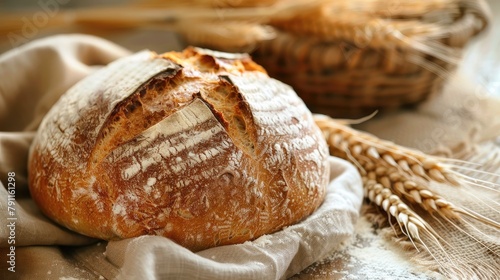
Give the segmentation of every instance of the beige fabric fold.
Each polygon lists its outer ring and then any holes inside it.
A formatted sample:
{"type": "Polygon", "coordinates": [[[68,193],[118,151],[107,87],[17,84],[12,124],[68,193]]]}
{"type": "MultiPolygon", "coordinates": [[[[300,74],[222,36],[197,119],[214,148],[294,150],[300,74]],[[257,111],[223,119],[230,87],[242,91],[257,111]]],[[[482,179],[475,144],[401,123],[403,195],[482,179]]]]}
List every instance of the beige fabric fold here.
{"type": "MultiPolygon", "coordinates": [[[[0,56],[0,120],[0,177],[1,185],[0,216],[5,222],[7,213],[7,181],[8,173],[14,172],[15,188],[15,213],[17,218],[16,229],[16,246],[35,245],[50,245],[57,244],[72,245],[93,242],[91,239],[77,235],[56,225],[43,216],[29,197],[27,181],[27,163],[29,147],[35,133],[34,131],[45,114],[63,93],[75,83],[95,70],[95,69],[129,53],[127,50],[99,38],[83,35],[66,35],[42,39],[12,50],[0,56]]],[[[2,226],[0,230],[0,246],[7,246],[8,227],[2,226]]]]}
{"type": "Polygon", "coordinates": [[[332,175],[326,200],[316,212],[304,221],[279,232],[262,237],[253,242],[209,249],[195,254],[162,237],[147,236],[107,243],[94,240],[72,232],[59,226],[43,216],[29,196],[27,176],[27,164],[29,147],[38,126],[44,115],[65,91],[98,68],[116,59],[130,54],[128,50],[96,37],[76,34],[51,37],[32,42],[0,56],[0,178],[0,221],[6,221],[10,217],[15,217],[16,273],[8,271],[9,264],[4,261],[10,249],[8,238],[12,231],[5,226],[0,227],[0,279],[30,279],[91,278],[152,279],[277,279],[289,277],[336,250],[344,240],[352,236],[362,199],[362,186],[360,178],[355,168],[343,160],[331,158],[332,175]],[[15,179],[15,216],[8,215],[8,176],[15,179]]]}
{"type": "Polygon", "coordinates": [[[19,131],[34,130],[43,116],[59,97],[63,93],[76,82],[91,73],[95,68],[106,64],[129,53],[128,51],[105,40],[96,37],[83,35],[60,35],[35,41],[9,51],[0,56],[0,76],[3,80],[0,84],[0,131],[19,131]]]}

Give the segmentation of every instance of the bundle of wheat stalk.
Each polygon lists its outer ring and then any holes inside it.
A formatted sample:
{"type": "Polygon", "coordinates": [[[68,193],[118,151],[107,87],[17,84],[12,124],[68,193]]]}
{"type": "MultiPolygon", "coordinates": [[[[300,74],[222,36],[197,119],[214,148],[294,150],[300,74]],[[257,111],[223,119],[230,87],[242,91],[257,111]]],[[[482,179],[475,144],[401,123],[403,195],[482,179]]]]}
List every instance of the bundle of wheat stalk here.
{"type": "Polygon", "coordinates": [[[337,117],[360,117],[376,110],[387,111],[406,106],[418,104],[439,92],[444,81],[460,60],[463,48],[474,36],[484,29],[488,21],[488,8],[482,0],[433,0],[429,1],[369,0],[354,0],[352,1],[332,1],[304,11],[290,18],[272,18],[269,24],[275,28],[277,36],[272,40],[262,41],[254,53],[255,59],[265,67],[271,75],[293,86],[309,107],[315,112],[337,117]]]}
{"type": "MultiPolygon", "coordinates": [[[[171,1],[149,0],[151,1],[133,1],[120,5],[107,5],[74,9],[62,9],[45,18],[43,24],[36,27],[41,30],[74,31],[82,30],[86,33],[96,34],[100,35],[107,32],[117,32],[115,30],[152,29],[178,33],[189,44],[208,47],[219,50],[244,52],[254,49],[259,42],[272,39],[276,36],[274,29],[267,25],[271,18],[289,18],[306,9],[320,5],[328,0],[297,0],[293,1],[261,0],[256,1],[242,0],[205,0],[171,1]]],[[[27,20],[36,15],[38,11],[15,11],[13,12],[0,12],[0,34],[2,38],[13,40],[22,35],[27,20]]]]}
{"type": "MultiPolygon", "coordinates": [[[[343,123],[325,116],[317,115],[315,120],[323,132],[329,146],[331,154],[349,161],[357,167],[363,179],[365,198],[385,212],[386,217],[379,226],[386,226],[393,229],[389,232],[401,246],[412,252],[412,256],[416,264],[423,264],[428,268],[435,269],[450,279],[496,279],[500,266],[500,175],[471,167],[471,161],[479,158],[496,173],[500,168],[500,153],[489,150],[484,153],[477,153],[466,161],[432,156],[379,139],[374,136],[352,129],[343,123]]],[[[367,216],[380,223],[380,215],[375,212],[367,216]]]]}

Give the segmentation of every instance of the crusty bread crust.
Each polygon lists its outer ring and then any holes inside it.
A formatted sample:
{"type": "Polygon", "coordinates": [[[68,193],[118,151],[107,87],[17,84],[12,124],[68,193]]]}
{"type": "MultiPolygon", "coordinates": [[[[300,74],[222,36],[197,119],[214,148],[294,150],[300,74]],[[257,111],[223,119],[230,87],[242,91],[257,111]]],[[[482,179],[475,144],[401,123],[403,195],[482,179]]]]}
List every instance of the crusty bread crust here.
{"type": "Polygon", "coordinates": [[[268,77],[264,70],[246,55],[236,55],[189,48],[180,53],[174,52],[158,55],[151,52],[143,52],[114,62],[78,83],[57,102],[43,120],[31,149],[29,161],[30,189],[32,197],[45,214],[65,227],[92,237],[113,240],[149,234],[165,236],[194,251],[221,245],[239,243],[276,231],[299,221],[313,212],[323,200],[329,175],[327,146],[308,109],[289,86],[268,77]]]}

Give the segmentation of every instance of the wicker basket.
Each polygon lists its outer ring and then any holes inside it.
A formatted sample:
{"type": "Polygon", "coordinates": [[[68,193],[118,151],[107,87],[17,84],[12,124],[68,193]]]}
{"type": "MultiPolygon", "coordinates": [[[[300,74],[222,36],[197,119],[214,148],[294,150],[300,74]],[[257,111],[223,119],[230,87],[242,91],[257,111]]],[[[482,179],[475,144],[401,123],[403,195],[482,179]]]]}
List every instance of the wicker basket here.
{"type": "MultiPolygon", "coordinates": [[[[388,110],[418,103],[437,93],[446,78],[459,61],[462,49],[467,42],[487,26],[489,17],[489,9],[484,0],[286,0],[227,1],[207,0],[172,1],[150,0],[140,3],[133,1],[129,5],[80,10],[62,10],[50,20],[47,26],[87,27],[96,32],[103,32],[106,26],[109,33],[116,28],[153,28],[177,32],[187,44],[206,47],[222,51],[251,52],[255,60],[266,68],[270,75],[294,87],[297,92],[313,112],[326,114],[335,117],[362,117],[376,110],[388,110]]],[[[9,32],[20,33],[23,29],[23,15],[5,15],[0,18],[0,34],[9,39],[9,32]]]]}
{"type": "Polygon", "coordinates": [[[355,118],[365,116],[377,110],[387,111],[393,109],[418,104],[433,94],[438,92],[447,76],[456,65],[461,50],[470,39],[487,26],[488,10],[482,1],[462,1],[449,24],[439,26],[442,36],[434,41],[427,40],[426,44],[441,46],[448,52],[448,59],[424,51],[408,43],[396,45],[390,42],[385,45],[383,40],[365,43],[360,48],[359,39],[356,35],[342,34],[343,38],[335,40],[321,34],[307,34],[304,30],[315,30],[319,28],[292,28],[301,23],[299,19],[290,30],[286,30],[286,24],[279,22],[275,25],[280,31],[275,39],[261,42],[253,54],[254,59],[266,68],[270,75],[292,86],[313,112],[325,114],[335,117],[355,118]],[[455,61],[451,59],[455,55],[455,61]]]}

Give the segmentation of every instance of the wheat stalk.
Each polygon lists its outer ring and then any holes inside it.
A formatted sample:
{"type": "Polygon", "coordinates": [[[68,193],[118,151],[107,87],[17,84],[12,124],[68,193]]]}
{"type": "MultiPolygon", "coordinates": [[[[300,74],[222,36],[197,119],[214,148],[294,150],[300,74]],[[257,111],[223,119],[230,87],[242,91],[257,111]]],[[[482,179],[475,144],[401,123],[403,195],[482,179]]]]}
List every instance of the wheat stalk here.
{"type": "Polygon", "coordinates": [[[210,7],[214,8],[235,7],[247,7],[266,6],[270,6],[277,3],[280,0],[191,0],[175,1],[153,0],[143,0],[141,1],[131,2],[131,6],[144,7],[151,7],[155,8],[164,7],[176,7],[181,6],[194,7],[210,7]]]}
{"type": "MultiPolygon", "coordinates": [[[[258,42],[269,40],[275,37],[274,30],[266,24],[271,17],[282,19],[290,18],[304,9],[320,5],[328,0],[268,1],[268,6],[264,5],[251,7],[246,3],[234,1],[213,1],[193,0],[190,6],[183,3],[159,3],[152,1],[148,4],[133,3],[129,5],[94,7],[83,9],[62,9],[47,19],[47,23],[40,27],[45,29],[54,28],[77,27],[86,27],[88,32],[101,33],[106,30],[143,28],[141,29],[157,29],[174,32],[184,37],[189,44],[213,48],[225,51],[250,52],[258,42]],[[244,7],[238,7],[237,3],[244,7]]],[[[21,19],[33,17],[31,12],[0,13],[0,36],[6,37],[21,33],[25,22],[21,19]]]]}
{"type": "MultiPolygon", "coordinates": [[[[391,212],[386,203],[402,203],[401,198],[407,199],[413,206],[417,206],[430,213],[435,213],[449,219],[459,220],[463,214],[496,228],[500,228],[500,223],[491,220],[469,210],[455,205],[434,192],[429,186],[431,181],[445,183],[459,187],[464,181],[446,160],[428,155],[415,150],[399,146],[391,142],[381,140],[369,134],[360,132],[328,117],[316,115],[314,119],[322,131],[329,146],[332,155],[345,159],[356,165],[365,183],[366,198],[380,206],[399,222],[401,222],[400,217],[391,212]],[[385,200],[392,196],[392,201],[385,200]]],[[[419,218],[414,211],[411,216],[414,220],[413,233],[406,231],[411,238],[418,239],[416,230],[420,229],[432,234],[434,233],[427,225],[419,222],[424,220],[419,218]]],[[[398,224],[408,227],[405,222],[398,224]]],[[[433,236],[437,240],[438,236],[433,236]]]]}
{"type": "MultiPolygon", "coordinates": [[[[268,6],[243,7],[239,8],[219,2],[214,6],[203,4],[207,1],[194,1],[193,5],[187,5],[181,2],[163,3],[164,5],[132,3],[128,5],[102,6],[78,9],[62,9],[50,17],[44,27],[86,26],[100,28],[114,28],[118,27],[131,28],[138,27],[142,28],[151,26],[156,27],[161,25],[170,30],[175,31],[178,23],[191,24],[193,28],[200,24],[217,21],[221,24],[235,22],[245,22],[266,24],[272,18],[282,19],[291,17],[305,10],[322,4],[329,0],[300,0],[296,1],[278,1],[272,5],[268,6]]],[[[0,36],[8,33],[21,30],[25,24],[21,19],[25,17],[30,19],[33,15],[33,11],[22,11],[18,12],[0,12],[0,36]]]]}
{"type": "Polygon", "coordinates": [[[453,185],[460,185],[455,172],[449,169],[449,165],[440,162],[438,158],[407,148],[400,146],[388,141],[384,141],[372,135],[355,130],[345,125],[328,117],[316,115],[314,119],[322,131],[334,155],[354,161],[361,173],[365,175],[370,171],[376,171],[380,174],[386,173],[394,178],[399,178],[396,176],[408,176],[426,181],[433,180],[440,182],[446,182],[453,185]],[[387,171],[379,168],[383,166],[388,167],[387,171]]]}
{"type": "MultiPolygon", "coordinates": [[[[499,185],[495,184],[489,187],[490,182],[479,180],[477,176],[471,177],[455,170],[468,170],[472,168],[463,167],[464,161],[435,157],[379,139],[372,135],[355,130],[346,125],[346,121],[336,120],[326,116],[315,115],[315,121],[322,131],[330,149],[331,154],[349,161],[357,167],[363,180],[365,198],[381,208],[387,213],[389,222],[394,231],[394,236],[403,233],[418,252],[419,262],[430,258],[434,259],[441,272],[450,277],[462,275],[465,279],[479,275],[494,275],[499,265],[494,256],[499,257],[495,237],[500,231],[500,223],[471,210],[455,205],[441,196],[431,189],[431,182],[438,182],[460,191],[467,187],[481,187],[489,191],[497,192],[499,185]],[[478,269],[471,269],[470,261],[451,254],[462,253],[456,244],[473,246],[483,258],[473,262],[478,269]],[[457,234],[447,234],[448,231],[455,231],[469,239],[472,243],[461,243],[449,238],[457,234]],[[397,222],[397,229],[391,222],[391,218],[397,222]],[[425,248],[424,252],[420,252],[419,248],[425,248]],[[438,231],[432,226],[437,226],[438,231]]],[[[481,172],[499,179],[500,175],[473,169],[475,173],[481,172]]],[[[478,200],[482,203],[496,206],[499,202],[478,200]]],[[[399,239],[399,243],[408,248],[406,244],[399,239]]],[[[473,191],[468,194],[474,196],[473,191]]],[[[472,197],[477,200],[482,198],[472,197]]]]}
{"type": "Polygon", "coordinates": [[[378,183],[374,180],[368,179],[365,176],[363,179],[365,196],[371,201],[382,208],[397,221],[402,231],[406,235],[412,240],[421,240],[419,232],[423,231],[430,233],[434,236],[437,236],[429,225],[417,214],[413,211],[396,195],[388,188],[378,183]]]}
{"type": "Polygon", "coordinates": [[[273,29],[268,26],[247,22],[205,22],[200,24],[197,26],[193,27],[192,23],[181,23],[177,24],[176,30],[191,44],[199,46],[208,46],[219,50],[241,52],[251,52],[259,41],[274,39],[275,35],[274,29],[273,29]]]}
{"type": "MultiPolygon", "coordinates": [[[[392,49],[399,48],[414,50],[418,53],[428,54],[445,62],[455,64],[459,61],[460,51],[446,45],[441,39],[449,36],[450,27],[461,12],[461,7],[466,4],[461,1],[450,0],[418,1],[377,1],[355,0],[353,1],[332,1],[305,11],[291,18],[283,19],[271,18],[270,24],[285,32],[313,37],[324,42],[349,42],[359,48],[364,48],[368,46],[374,48],[392,49]]],[[[414,56],[411,61],[420,64],[430,64],[414,56]]],[[[437,68],[437,65],[422,65],[420,66],[437,68]]],[[[433,71],[439,73],[438,68],[433,71]]]]}
{"type": "MultiPolygon", "coordinates": [[[[191,44],[201,42],[220,50],[231,50],[238,47],[242,41],[252,39],[249,46],[270,38],[263,35],[263,29],[270,25],[297,33],[309,34],[316,38],[328,41],[335,40],[346,40],[362,47],[369,45],[383,47],[391,46],[407,47],[452,63],[457,62],[457,51],[431,39],[440,39],[449,35],[445,24],[453,21],[463,1],[451,0],[434,0],[423,3],[415,0],[407,1],[373,1],[359,0],[353,1],[307,0],[288,1],[280,0],[261,0],[257,1],[241,0],[198,0],[162,2],[157,0],[143,2],[132,2],[126,5],[107,6],[83,9],[62,9],[50,18],[42,28],[79,26],[94,28],[97,32],[105,28],[160,28],[182,34],[189,39],[194,38],[191,44]],[[240,39],[234,35],[223,37],[219,34],[226,33],[220,25],[229,26],[236,23],[241,24],[231,29],[239,28],[243,22],[254,25],[250,28],[243,26],[238,34],[246,38],[240,39]],[[430,11],[441,16],[433,21],[428,18],[422,21],[422,17],[428,17],[430,11]],[[190,29],[186,31],[185,25],[191,25],[190,29]],[[443,21],[443,15],[451,19],[443,21]],[[235,39],[240,41],[236,44],[232,44],[235,39]],[[191,31],[199,35],[190,35],[191,31]]],[[[0,13],[0,35],[19,32],[25,23],[20,19],[33,16],[29,11],[19,13],[0,13]]],[[[419,56],[411,58],[415,63],[424,64],[419,56]]],[[[436,64],[423,66],[437,68],[436,64]]]]}
{"type": "MultiPolygon", "coordinates": [[[[435,213],[454,219],[458,219],[459,217],[458,213],[462,210],[445,199],[429,190],[426,185],[427,181],[418,180],[414,178],[410,178],[395,167],[378,166],[374,171],[369,172],[367,177],[380,183],[386,188],[393,190],[394,193],[405,198],[411,202],[419,205],[428,212],[435,213]]],[[[416,174],[421,174],[418,176],[427,176],[429,173],[430,179],[440,182],[449,182],[436,167],[443,168],[434,163],[430,168],[415,165],[414,169],[417,170],[416,174]]],[[[412,171],[408,165],[404,160],[400,160],[398,164],[400,168],[402,166],[408,170],[412,171]]]]}

